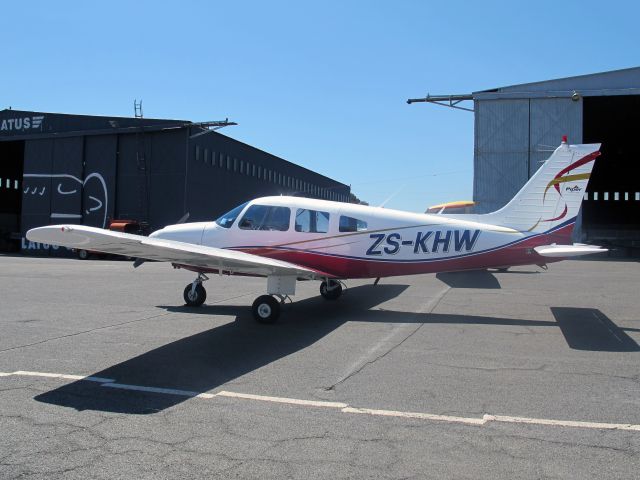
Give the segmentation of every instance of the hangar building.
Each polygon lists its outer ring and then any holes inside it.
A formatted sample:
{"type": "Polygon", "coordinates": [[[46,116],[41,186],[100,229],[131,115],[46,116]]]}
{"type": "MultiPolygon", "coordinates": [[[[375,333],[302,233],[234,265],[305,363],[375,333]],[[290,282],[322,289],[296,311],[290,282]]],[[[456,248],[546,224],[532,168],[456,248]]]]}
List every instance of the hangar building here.
{"type": "Polygon", "coordinates": [[[178,221],[187,212],[191,221],[212,220],[240,203],[259,196],[287,194],[349,202],[350,187],[331,179],[214,131],[217,122],[199,123],[178,120],[74,115],[12,110],[0,110],[0,251],[20,248],[28,253],[55,254],[48,246],[30,244],[23,236],[32,227],[58,223],[76,223],[106,228],[110,219],[132,219],[154,230],[178,221]]]}
{"type": "Polygon", "coordinates": [[[640,248],[640,143],[635,136],[640,129],[640,67],[496,88],[465,95],[440,96],[409,100],[409,103],[424,101],[458,107],[465,105],[463,101],[472,101],[475,120],[474,164],[474,198],[477,214],[493,211],[506,204],[559,144],[563,135],[568,135],[569,143],[602,143],[601,155],[596,161],[582,207],[581,232],[578,239],[588,242],[640,248]]]}

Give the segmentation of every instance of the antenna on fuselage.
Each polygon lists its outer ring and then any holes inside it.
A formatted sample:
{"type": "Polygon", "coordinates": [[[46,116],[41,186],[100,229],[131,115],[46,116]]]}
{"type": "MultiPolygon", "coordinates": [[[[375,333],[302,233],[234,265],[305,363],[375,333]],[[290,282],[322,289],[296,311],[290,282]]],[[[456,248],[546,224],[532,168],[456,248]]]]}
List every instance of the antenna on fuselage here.
{"type": "Polygon", "coordinates": [[[380,208],[384,208],[384,207],[386,204],[406,187],[406,184],[404,184],[394,193],[391,195],[379,205],[377,206],[380,208]]]}

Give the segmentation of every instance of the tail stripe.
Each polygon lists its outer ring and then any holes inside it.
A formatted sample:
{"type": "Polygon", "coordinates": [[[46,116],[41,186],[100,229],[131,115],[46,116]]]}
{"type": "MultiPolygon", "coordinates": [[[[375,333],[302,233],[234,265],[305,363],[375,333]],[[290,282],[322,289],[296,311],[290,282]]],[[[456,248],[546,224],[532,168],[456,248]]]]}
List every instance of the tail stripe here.
{"type": "Polygon", "coordinates": [[[545,189],[543,197],[543,202],[546,198],[546,194],[548,190],[551,186],[554,186],[558,193],[562,196],[559,186],[559,184],[569,182],[581,180],[585,180],[590,178],[590,173],[584,173],[582,174],[570,175],[560,178],[556,178],[550,181],[545,189]]]}
{"type": "Polygon", "coordinates": [[[588,179],[590,174],[589,173],[585,174],[569,176],[561,178],[564,174],[587,163],[596,159],[600,155],[600,151],[595,151],[561,170],[546,186],[543,197],[543,202],[549,188],[553,185],[560,195],[559,183],[584,179],[588,179]]]}
{"type": "Polygon", "coordinates": [[[545,220],[541,220],[545,222],[555,221],[559,220],[563,218],[567,215],[568,210],[568,206],[565,204],[563,212],[558,216],[557,217],[545,220]]]}
{"type": "Polygon", "coordinates": [[[509,227],[528,234],[552,227],[568,218],[577,217],[596,159],[600,154],[600,144],[584,144],[570,145],[564,144],[557,148],[541,167],[531,176],[529,180],[507,204],[495,212],[476,216],[477,221],[509,227]]]}

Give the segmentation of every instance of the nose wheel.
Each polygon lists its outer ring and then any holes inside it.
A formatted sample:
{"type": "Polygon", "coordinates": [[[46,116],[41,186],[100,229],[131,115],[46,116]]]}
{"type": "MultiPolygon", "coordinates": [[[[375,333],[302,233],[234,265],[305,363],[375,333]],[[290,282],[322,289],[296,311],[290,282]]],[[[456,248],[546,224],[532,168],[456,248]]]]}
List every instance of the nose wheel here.
{"type": "Polygon", "coordinates": [[[270,295],[262,295],[255,300],[252,305],[252,312],[255,320],[260,323],[267,324],[272,324],[276,322],[280,313],[280,302],[270,295]]]}
{"type": "Polygon", "coordinates": [[[208,279],[205,274],[200,273],[195,281],[185,287],[183,295],[185,302],[187,306],[196,307],[201,306],[205,302],[206,298],[206,291],[202,284],[202,283],[208,279]]]}

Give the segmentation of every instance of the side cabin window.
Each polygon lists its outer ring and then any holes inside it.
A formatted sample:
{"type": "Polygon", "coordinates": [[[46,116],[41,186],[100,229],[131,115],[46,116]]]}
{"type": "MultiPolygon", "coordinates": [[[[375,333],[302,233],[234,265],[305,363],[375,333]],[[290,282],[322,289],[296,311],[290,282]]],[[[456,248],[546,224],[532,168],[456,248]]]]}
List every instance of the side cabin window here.
{"type": "Polygon", "coordinates": [[[239,228],[246,230],[279,231],[285,231],[289,230],[291,211],[288,207],[284,207],[263,205],[251,205],[242,218],[239,223],[239,228]]]}
{"type": "Polygon", "coordinates": [[[340,216],[339,223],[339,232],[356,232],[368,230],[367,229],[368,226],[366,221],[346,216],[340,216]]]}
{"type": "Polygon", "coordinates": [[[318,233],[324,233],[328,232],[329,222],[329,213],[327,212],[305,209],[299,209],[296,211],[295,224],[295,232],[318,233]]]}

